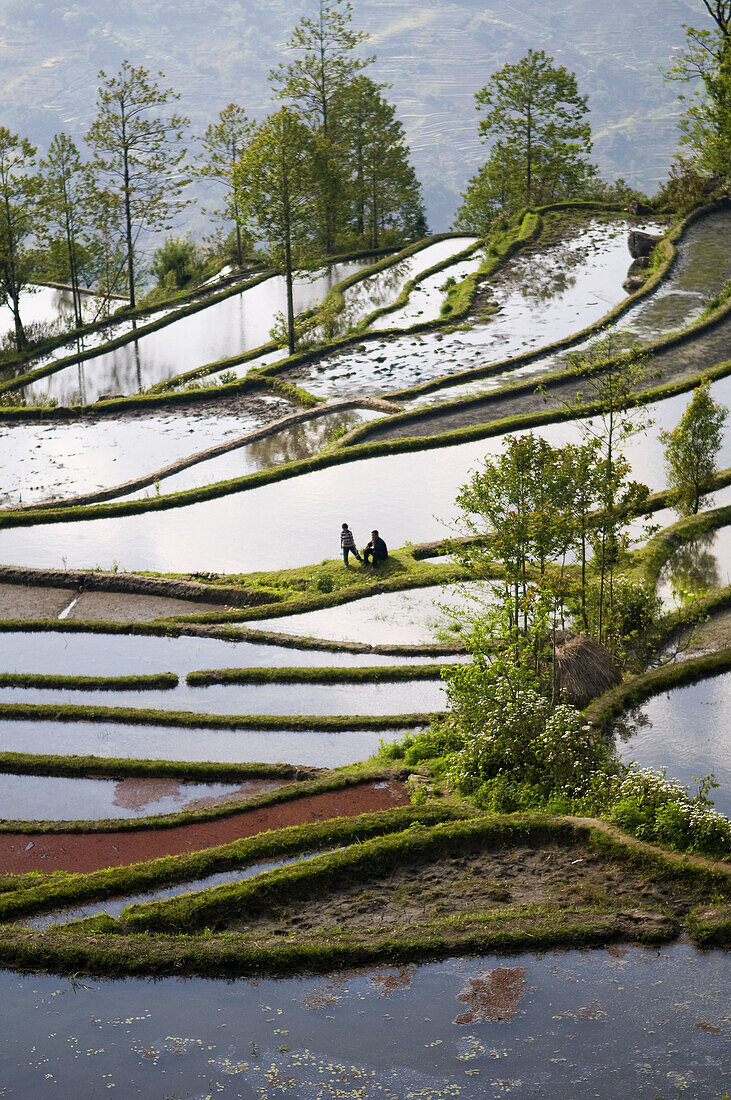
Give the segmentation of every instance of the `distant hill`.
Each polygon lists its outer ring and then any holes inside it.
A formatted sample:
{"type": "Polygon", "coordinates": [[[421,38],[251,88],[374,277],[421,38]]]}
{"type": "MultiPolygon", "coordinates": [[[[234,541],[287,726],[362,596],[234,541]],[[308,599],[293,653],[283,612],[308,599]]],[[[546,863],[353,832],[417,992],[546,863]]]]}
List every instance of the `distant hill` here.
{"type": "MultiPolygon", "coordinates": [[[[578,75],[580,90],[589,95],[596,159],[607,178],[619,175],[649,191],[665,176],[677,142],[677,88],[665,82],[661,72],[684,40],[683,23],[704,24],[701,0],[614,0],[613,4],[586,0],[448,0],[352,0],[356,25],[372,34],[369,49],[379,55],[370,75],[393,84],[390,94],[405,125],[426,198],[430,225],[435,230],[447,228],[466,182],[485,156],[477,135],[473,95],[495,69],[525,53],[529,47],[542,48],[578,75]]],[[[92,116],[99,69],[114,70],[123,58],[164,73],[169,83],[182,93],[182,106],[199,133],[230,100],[244,104],[252,115],[261,116],[272,106],[267,71],[284,56],[283,48],[295,20],[315,7],[313,0],[291,4],[280,0],[80,0],[74,4],[49,0],[2,0],[0,7],[0,123],[25,133],[44,150],[52,134],[62,129],[80,139],[92,116]]]]}

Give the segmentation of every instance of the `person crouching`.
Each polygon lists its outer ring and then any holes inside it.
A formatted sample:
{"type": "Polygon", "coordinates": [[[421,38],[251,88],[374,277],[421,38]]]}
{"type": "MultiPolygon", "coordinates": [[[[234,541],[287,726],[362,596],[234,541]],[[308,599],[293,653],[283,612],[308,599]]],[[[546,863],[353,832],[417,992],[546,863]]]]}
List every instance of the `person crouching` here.
{"type": "Polygon", "coordinates": [[[378,566],[379,562],[386,561],[388,554],[386,543],[379,535],[378,530],[373,530],[371,534],[371,539],[365,548],[363,554],[364,564],[371,564],[374,569],[378,566]]]}

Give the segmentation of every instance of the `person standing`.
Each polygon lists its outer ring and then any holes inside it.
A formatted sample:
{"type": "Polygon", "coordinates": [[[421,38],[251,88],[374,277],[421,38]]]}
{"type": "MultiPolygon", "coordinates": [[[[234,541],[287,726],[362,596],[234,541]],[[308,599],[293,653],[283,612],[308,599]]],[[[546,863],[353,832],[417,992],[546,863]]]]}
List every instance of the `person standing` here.
{"type": "Polygon", "coordinates": [[[343,523],[341,531],[341,549],[345,566],[348,567],[348,557],[351,552],[358,561],[362,563],[363,561],[358,551],[353,534],[347,523],[343,523]]]}

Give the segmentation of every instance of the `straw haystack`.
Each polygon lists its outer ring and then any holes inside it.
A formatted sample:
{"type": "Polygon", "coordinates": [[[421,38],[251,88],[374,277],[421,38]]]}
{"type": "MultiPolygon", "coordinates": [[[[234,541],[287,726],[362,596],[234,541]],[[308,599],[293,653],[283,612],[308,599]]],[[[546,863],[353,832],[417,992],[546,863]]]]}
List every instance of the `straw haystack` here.
{"type": "Polygon", "coordinates": [[[555,669],[557,694],[565,701],[581,709],[585,707],[590,701],[621,682],[622,676],[610,652],[601,644],[584,635],[575,635],[568,631],[558,631],[556,640],[555,669]]]}

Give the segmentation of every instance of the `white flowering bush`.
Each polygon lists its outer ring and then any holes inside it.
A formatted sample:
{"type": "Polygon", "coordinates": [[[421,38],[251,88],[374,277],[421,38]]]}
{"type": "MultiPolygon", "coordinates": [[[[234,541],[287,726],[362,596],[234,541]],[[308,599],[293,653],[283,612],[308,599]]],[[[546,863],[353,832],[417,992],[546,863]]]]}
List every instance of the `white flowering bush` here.
{"type": "Polygon", "coordinates": [[[462,722],[463,746],[453,757],[448,772],[448,779],[463,793],[475,793],[486,781],[499,779],[498,789],[504,794],[507,784],[526,784],[544,797],[559,792],[570,798],[582,796],[587,792],[604,761],[605,750],[574,707],[564,704],[553,707],[548,699],[533,688],[503,679],[492,683],[490,693],[484,696],[479,713],[470,705],[468,721],[462,722]]]}
{"type": "Polygon", "coordinates": [[[678,780],[667,778],[664,770],[641,769],[633,765],[612,784],[611,820],[641,839],[660,843],[684,850],[691,850],[717,855],[731,855],[731,821],[713,808],[705,794],[707,787],[714,784],[701,781],[698,795],[692,797],[678,780]]]}

